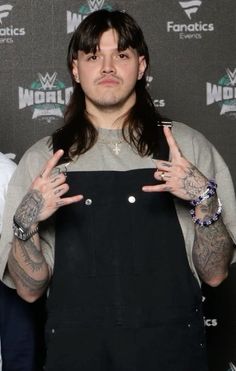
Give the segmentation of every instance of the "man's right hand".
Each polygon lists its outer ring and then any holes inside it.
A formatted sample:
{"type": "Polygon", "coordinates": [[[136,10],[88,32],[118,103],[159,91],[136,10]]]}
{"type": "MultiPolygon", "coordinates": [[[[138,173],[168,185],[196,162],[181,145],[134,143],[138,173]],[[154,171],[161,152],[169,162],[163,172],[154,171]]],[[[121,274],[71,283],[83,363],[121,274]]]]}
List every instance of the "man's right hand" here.
{"type": "Polygon", "coordinates": [[[82,200],[83,196],[81,195],[70,197],[60,198],[68,191],[69,187],[66,181],[66,174],[63,172],[55,172],[54,170],[59,160],[62,156],[64,152],[60,149],[48,160],[41,172],[34,180],[28,192],[23,199],[16,211],[15,216],[16,221],[25,229],[29,229],[33,226],[37,225],[39,222],[47,219],[59,208],[82,200]]]}

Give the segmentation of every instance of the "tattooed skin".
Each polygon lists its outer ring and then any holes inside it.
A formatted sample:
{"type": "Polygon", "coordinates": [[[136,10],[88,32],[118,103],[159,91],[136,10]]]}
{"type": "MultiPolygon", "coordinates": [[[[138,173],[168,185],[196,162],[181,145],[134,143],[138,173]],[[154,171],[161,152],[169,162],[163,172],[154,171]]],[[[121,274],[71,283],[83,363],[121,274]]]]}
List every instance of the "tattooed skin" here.
{"type": "MultiPolygon", "coordinates": [[[[17,251],[15,247],[10,252],[8,262],[8,267],[10,272],[12,276],[16,281],[20,281],[22,286],[26,288],[32,292],[38,292],[38,290],[44,290],[47,286],[50,278],[42,279],[37,280],[31,277],[26,271],[26,270],[21,267],[13,254],[17,251]]],[[[46,263],[44,259],[41,255],[39,251],[35,253],[36,248],[31,242],[32,246],[30,248],[33,256],[38,255],[38,259],[32,260],[31,254],[27,252],[26,248],[21,243],[21,253],[24,257],[24,260],[30,268],[30,271],[36,271],[34,270],[40,271],[46,263]]]]}
{"type": "Polygon", "coordinates": [[[27,242],[27,246],[26,248],[26,243],[21,242],[23,241],[18,241],[18,245],[19,244],[21,249],[20,252],[21,257],[22,255],[23,260],[26,264],[31,270],[33,272],[37,272],[41,270],[42,269],[42,265],[45,264],[45,260],[40,250],[34,245],[33,241],[29,240],[27,242]]]}
{"type": "Polygon", "coordinates": [[[26,194],[21,203],[16,211],[15,216],[16,221],[25,229],[29,229],[31,225],[35,223],[39,214],[43,207],[44,201],[42,195],[39,191],[35,190],[32,190],[26,194]]]}
{"type": "MultiPolygon", "coordinates": [[[[231,240],[221,219],[220,219],[208,227],[202,227],[196,224],[196,234],[193,251],[193,259],[197,270],[202,280],[206,282],[210,281],[212,277],[219,276],[223,276],[227,274],[228,266],[232,256],[233,248],[231,240]]],[[[201,218],[208,218],[213,215],[217,208],[217,199],[216,197],[208,204],[200,205],[201,218]]]]}
{"type": "Polygon", "coordinates": [[[203,177],[201,173],[192,165],[190,165],[187,169],[186,175],[185,176],[182,180],[183,186],[182,186],[186,193],[190,198],[191,199],[193,199],[197,197],[204,192],[207,186],[207,178],[203,184],[203,177]]]}

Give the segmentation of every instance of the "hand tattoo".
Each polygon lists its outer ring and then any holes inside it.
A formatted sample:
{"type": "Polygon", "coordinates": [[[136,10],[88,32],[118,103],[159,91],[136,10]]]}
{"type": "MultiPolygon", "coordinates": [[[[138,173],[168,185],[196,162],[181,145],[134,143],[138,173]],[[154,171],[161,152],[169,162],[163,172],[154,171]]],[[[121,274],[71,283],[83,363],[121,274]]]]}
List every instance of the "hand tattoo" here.
{"type": "Polygon", "coordinates": [[[37,222],[37,218],[44,205],[44,201],[42,195],[39,191],[35,190],[32,190],[26,194],[16,211],[15,216],[16,221],[25,229],[29,229],[31,225],[37,222]]]}
{"type": "Polygon", "coordinates": [[[182,178],[182,183],[183,183],[182,187],[191,200],[197,197],[205,191],[207,186],[207,180],[206,178],[203,182],[204,177],[196,168],[196,167],[190,164],[187,169],[187,170],[186,174],[184,178],[182,178]]]}

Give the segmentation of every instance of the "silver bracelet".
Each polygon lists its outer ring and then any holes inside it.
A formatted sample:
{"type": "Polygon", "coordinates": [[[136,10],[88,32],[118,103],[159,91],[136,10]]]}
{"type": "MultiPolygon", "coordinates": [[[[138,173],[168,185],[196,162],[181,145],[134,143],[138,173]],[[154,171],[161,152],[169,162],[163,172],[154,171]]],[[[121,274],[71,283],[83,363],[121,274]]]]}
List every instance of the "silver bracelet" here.
{"type": "Polygon", "coordinates": [[[34,229],[30,231],[26,231],[22,226],[20,226],[16,220],[15,215],[13,218],[13,230],[14,236],[15,236],[19,239],[25,241],[32,237],[34,235],[38,232],[38,226],[34,229]]]}

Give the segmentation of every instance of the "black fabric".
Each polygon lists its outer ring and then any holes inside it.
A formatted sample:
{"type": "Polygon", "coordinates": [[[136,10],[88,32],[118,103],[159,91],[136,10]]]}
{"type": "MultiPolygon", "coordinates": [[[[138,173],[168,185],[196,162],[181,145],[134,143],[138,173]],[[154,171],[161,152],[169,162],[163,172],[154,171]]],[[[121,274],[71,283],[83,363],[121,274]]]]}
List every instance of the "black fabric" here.
{"type": "Polygon", "coordinates": [[[0,337],[1,341],[2,367],[2,371],[41,371],[45,360],[44,330],[45,314],[45,298],[40,299],[36,303],[30,304],[21,299],[17,294],[15,290],[9,288],[0,281],[0,337]]]}
{"type": "Polygon", "coordinates": [[[142,185],[157,183],[153,176],[155,169],[142,169],[123,172],[112,171],[98,172],[68,172],[68,182],[70,186],[70,195],[80,193],[84,194],[84,201],[60,209],[56,217],[56,245],[55,268],[48,304],[48,358],[46,370],[81,370],[90,371],[105,370],[114,371],[159,370],[171,371],[175,365],[175,371],[206,371],[205,358],[203,322],[201,312],[201,294],[200,289],[189,268],[181,229],[179,224],[171,195],[167,193],[143,193],[142,185]],[[130,196],[134,202],[130,203],[130,196]]]}

